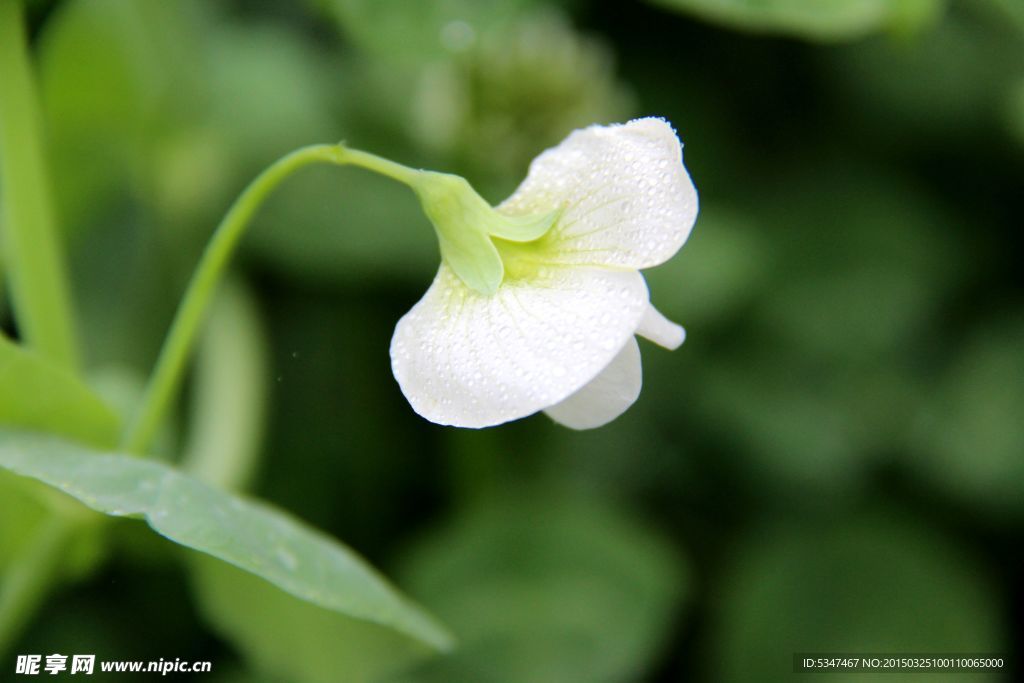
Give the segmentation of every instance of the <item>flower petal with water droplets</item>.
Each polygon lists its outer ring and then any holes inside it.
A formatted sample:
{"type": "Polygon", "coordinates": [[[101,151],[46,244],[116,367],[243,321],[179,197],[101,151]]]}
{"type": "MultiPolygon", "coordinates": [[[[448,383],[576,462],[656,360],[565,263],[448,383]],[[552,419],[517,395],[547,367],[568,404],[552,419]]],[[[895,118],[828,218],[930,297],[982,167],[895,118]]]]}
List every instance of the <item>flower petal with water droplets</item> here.
{"type": "Polygon", "coordinates": [[[662,119],[646,118],[619,125],[591,127],[573,132],[561,144],[544,152],[533,161],[527,177],[519,187],[498,209],[511,214],[539,214],[560,209],[564,211],[546,239],[551,242],[544,252],[549,263],[605,265],[640,269],[655,266],[671,258],[683,244],[691,231],[699,207],[696,190],[682,162],[681,144],[671,126],[662,119]]]}
{"type": "Polygon", "coordinates": [[[444,263],[427,293],[398,323],[391,344],[392,369],[403,392],[416,412],[434,423],[468,427],[487,427],[526,416],[563,401],[603,371],[633,335],[648,304],[647,284],[638,272],[584,267],[551,267],[525,282],[505,282],[494,295],[483,296],[467,288],[444,263]]]}
{"type": "Polygon", "coordinates": [[[639,347],[635,338],[631,338],[605,369],[587,384],[563,401],[544,410],[552,419],[570,428],[579,430],[597,428],[610,422],[626,411],[638,398],[642,384],[641,360],[639,347]]]}
{"type": "Polygon", "coordinates": [[[636,333],[641,336],[669,350],[674,350],[680,347],[685,339],[685,328],[669,320],[653,306],[649,304],[640,322],[636,333]]]}

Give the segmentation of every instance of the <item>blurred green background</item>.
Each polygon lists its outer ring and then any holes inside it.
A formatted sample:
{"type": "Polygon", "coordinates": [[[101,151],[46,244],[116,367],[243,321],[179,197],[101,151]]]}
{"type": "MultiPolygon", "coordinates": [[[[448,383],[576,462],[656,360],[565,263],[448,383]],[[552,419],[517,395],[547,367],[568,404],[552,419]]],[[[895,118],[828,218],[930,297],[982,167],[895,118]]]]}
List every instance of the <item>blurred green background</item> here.
{"type": "MultiPolygon", "coordinates": [[[[223,447],[259,456],[237,476],[250,490],[352,545],[456,631],[462,645],[454,655],[404,667],[409,647],[394,634],[299,605],[251,578],[201,561],[187,571],[172,558],[183,552],[128,521],[111,529],[103,568],[84,567],[44,608],[16,652],[95,652],[107,659],[209,659],[215,663],[209,681],[597,682],[666,681],[775,681],[790,677],[794,651],[1024,652],[1024,301],[1020,205],[1024,196],[1024,4],[1016,0],[659,0],[650,3],[589,0],[309,0],[305,2],[164,0],[37,0],[28,7],[55,185],[91,375],[112,399],[129,406],[137,396],[198,253],[233,197],[263,166],[298,145],[341,140],[407,164],[460,173],[495,203],[515,188],[532,157],[578,127],[658,114],[675,124],[702,201],[697,227],[677,258],[647,274],[654,304],[688,328],[688,342],[676,353],[644,347],[645,386],[637,405],[609,427],[577,434],[538,416],[482,432],[436,427],[411,412],[391,374],[387,348],[395,322],[427,288],[438,261],[436,241],[411,192],[360,171],[316,167],[287,182],[259,215],[203,343],[176,424],[163,437],[169,458],[223,447]]],[[[5,515],[32,513],[11,491],[5,515]]],[[[928,680],[1012,680],[1006,675],[933,677],[928,680]]],[[[869,681],[873,676],[832,674],[821,681],[869,681]]]]}

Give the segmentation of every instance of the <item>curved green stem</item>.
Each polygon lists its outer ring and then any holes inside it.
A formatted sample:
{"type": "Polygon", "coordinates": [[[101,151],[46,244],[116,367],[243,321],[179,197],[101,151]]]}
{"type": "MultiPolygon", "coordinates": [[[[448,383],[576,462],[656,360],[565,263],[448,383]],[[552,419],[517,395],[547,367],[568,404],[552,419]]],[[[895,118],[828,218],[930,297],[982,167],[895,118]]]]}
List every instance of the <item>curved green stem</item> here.
{"type": "Polygon", "coordinates": [[[281,158],[257,176],[235,201],[216,230],[204,252],[182,300],[148,384],[140,409],[125,431],[121,447],[130,452],[141,453],[148,448],[179,387],[187,359],[216,288],[240,239],[254,214],[272,190],[295,171],[312,163],[350,164],[362,167],[411,186],[415,185],[421,172],[370,154],[338,145],[312,145],[297,150],[281,158]]]}
{"type": "Polygon", "coordinates": [[[253,215],[274,187],[298,169],[312,163],[320,162],[337,163],[338,147],[326,145],[317,145],[299,149],[287,155],[270,166],[251,182],[236,200],[220,224],[206,248],[179,307],[148,384],[141,408],[125,432],[122,445],[128,451],[139,452],[148,447],[179,385],[184,365],[217,284],[223,275],[233,251],[253,215]]]}
{"type": "Polygon", "coordinates": [[[55,363],[74,371],[78,362],[70,293],[58,237],[42,140],[41,117],[31,70],[20,0],[0,0],[0,183],[4,198],[2,223],[14,310],[23,339],[55,363]]]}

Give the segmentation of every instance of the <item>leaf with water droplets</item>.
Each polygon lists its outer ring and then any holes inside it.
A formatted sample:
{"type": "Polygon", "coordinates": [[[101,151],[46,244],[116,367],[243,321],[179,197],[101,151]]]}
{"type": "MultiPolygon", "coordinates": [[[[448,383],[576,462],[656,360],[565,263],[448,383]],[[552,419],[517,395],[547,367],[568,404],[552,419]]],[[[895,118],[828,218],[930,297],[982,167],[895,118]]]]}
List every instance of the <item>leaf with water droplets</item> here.
{"type": "Polygon", "coordinates": [[[0,430],[0,467],[58,488],[93,509],[114,516],[144,517],[155,531],[177,543],[222,560],[262,578],[290,594],[318,606],[393,629],[441,650],[450,647],[450,637],[440,625],[391,587],[388,582],[352,550],[271,506],[216,490],[164,464],[121,454],[99,452],[51,437],[0,430]]]}

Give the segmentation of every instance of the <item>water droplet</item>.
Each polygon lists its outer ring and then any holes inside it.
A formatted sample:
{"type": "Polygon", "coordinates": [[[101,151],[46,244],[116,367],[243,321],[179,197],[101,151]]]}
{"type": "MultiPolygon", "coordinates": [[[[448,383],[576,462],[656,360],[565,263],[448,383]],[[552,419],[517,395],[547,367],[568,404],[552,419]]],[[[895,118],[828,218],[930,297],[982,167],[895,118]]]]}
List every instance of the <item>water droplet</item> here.
{"type": "Polygon", "coordinates": [[[276,549],[275,554],[278,559],[288,570],[293,571],[298,567],[298,559],[290,550],[280,547],[276,549]]]}

